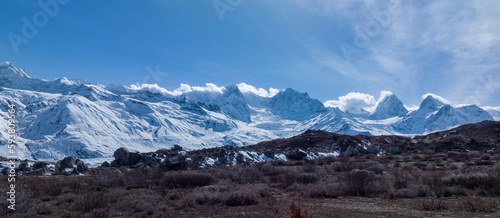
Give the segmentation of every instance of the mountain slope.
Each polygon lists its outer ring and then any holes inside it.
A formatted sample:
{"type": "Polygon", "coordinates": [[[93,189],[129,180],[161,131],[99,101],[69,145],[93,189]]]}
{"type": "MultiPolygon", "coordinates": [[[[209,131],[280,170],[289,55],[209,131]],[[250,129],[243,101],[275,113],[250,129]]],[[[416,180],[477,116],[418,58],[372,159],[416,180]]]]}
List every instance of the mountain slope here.
{"type": "MultiPolygon", "coordinates": [[[[452,128],[459,125],[493,119],[486,111],[474,105],[456,108],[452,107],[438,97],[428,94],[418,109],[408,113],[399,99],[394,95],[388,95],[380,100],[374,113],[364,116],[352,115],[337,108],[325,107],[320,101],[313,99],[306,93],[300,93],[290,88],[282,91],[273,96],[262,96],[248,92],[242,93],[237,85],[222,87],[212,87],[208,89],[191,89],[185,93],[169,92],[157,86],[129,87],[118,85],[105,86],[92,84],[83,80],[70,80],[65,78],[49,81],[32,78],[22,69],[18,69],[9,63],[0,64],[0,103],[6,105],[13,101],[17,107],[19,157],[23,159],[60,159],[67,156],[79,158],[89,158],[110,157],[117,148],[122,147],[145,152],[165,148],[178,144],[189,150],[227,145],[236,146],[245,146],[267,140],[290,137],[308,130],[321,130],[350,135],[390,135],[419,134],[452,128]]],[[[0,119],[0,156],[7,156],[6,141],[7,124],[5,119],[0,119]]],[[[3,118],[7,116],[7,107],[1,107],[0,114],[3,118]]]]}

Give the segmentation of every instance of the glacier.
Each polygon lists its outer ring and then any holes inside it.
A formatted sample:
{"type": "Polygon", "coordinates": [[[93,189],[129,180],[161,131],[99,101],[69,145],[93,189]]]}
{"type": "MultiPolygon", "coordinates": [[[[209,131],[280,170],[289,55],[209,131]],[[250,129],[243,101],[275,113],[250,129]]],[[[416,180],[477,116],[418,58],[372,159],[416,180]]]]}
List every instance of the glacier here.
{"type": "MultiPolygon", "coordinates": [[[[451,128],[460,125],[494,119],[491,113],[497,118],[499,111],[489,108],[490,113],[475,105],[454,107],[444,100],[434,95],[427,95],[417,110],[408,111],[400,100],[392,92],[381,99],[372,113],[352,113],[332,107],[325,107],[323,103],[291,88],[283,90],[272,96],[263,96],[250,92],[242,92],[237,85],[205,90],[193,89],[188,92],[176,93],[165,91],[154,91],[159,88],[142,89],[118,85],[103,86],[83,80],[74,80],[63,78],[50,81],[33,78],[26,72],[8,62],[0,64],[0,102],[5,106],[0,109],[0,116],[7,118],[7,104],[13,103],[17,106],[18,142],[17,155],[21,159],[44,160],[51,161],[70,156],[83,159],[103,159],[110,158],[115,150],[122,147],[141,152],[149,152],[179,144],[187,150],[191,150],[228,145],[235,146],[245,146],[272,139],[291,137],[310,129],[319,130],[351,135],[417,135],[451,128]]],[[[7,119],[0,119],[0,156],[7,156],[7,119]]]]}

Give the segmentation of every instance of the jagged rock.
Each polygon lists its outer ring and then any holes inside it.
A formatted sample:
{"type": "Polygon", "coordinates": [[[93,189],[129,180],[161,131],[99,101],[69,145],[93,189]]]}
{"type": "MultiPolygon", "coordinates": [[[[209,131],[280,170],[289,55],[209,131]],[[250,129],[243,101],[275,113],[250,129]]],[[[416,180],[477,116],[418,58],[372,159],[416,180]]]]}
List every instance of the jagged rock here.
{"type": "Polygon", "coordinates": [[[116,161],[117,159],[118,163],[124,158],[127,153],[131,153],[126,148],[122,147],[118,149],[114,152],[114,154],[113,155],[116,161]]]}
{"type": "Polygon", "coordinates": [[[119,165],[117,161],[118,160],[114,160],[110,163],[110,167],[119,167],[119,165]]]}
{"type": "Polygon", "coordinates": [[[61,168],[74,168],[75,163],[75,159],[72,157],[67,157],[63,159],[64,160],[59,161],[61,168]]]}
{"type": "Polygon", "coordinates": [[[61,161],[60,161],[56,163],[55,166],[55,175],[62,175],[66,173],[64,169],[66,169],[61,166],[61,161]]]}
{"type": "Polygon", "coordinates": [[[175,144],[173,147],[173,150],[178,152],[184,150],[182,149],[184,148],[179,145],[175,144]]]}
{"type": "Polygon", "coordinates": [[[239,153],[238,154],[236,157],[236,160],[238,164],[242,164],[245,163],[245,158],[243,154],[239,153]]]}
{"type": "Polygon", "coordinates": [[[401,149],[398,147],[390,147],[389,150],[390,153],[393,154],[401,154],[401,149]]]}
{"type": "Polygon", "coordinates": [[[46,169],[48,166],[49,165],[45,162],[35,162],[32,168],[33,170],[46,169]]]}
{"type": "Polygon", "coordinates": [[[344,156],[349,157],[357,155],[359,153],[356,149],[351,146],[350,145],[344,153],[344,156]]]}
{"type": "Polygon", "coordinates": [[[131,152],[126,149],[127,148],[122,147],[118,149],[114,152],[115,161],[116,160],[118,165],[122,166],[123,165],[134,165],[138,163],[141,159],[141,154],[139,153],[131,152]]]}
{"type": "Polygon", "coordinates": [[[366,150],[371,154],[377,154],[381,151],[380,150],[377,146],[373,145],[369,145],[366,150]]]}
{"type": "Polygon", "coordinates": [[[307,153],[299,149],[291,152],[286,153],[286,157],[291,160],[303,160],[307,157],[307,153]]]}
{"type": "Polygon", "coordinates": [[[172,156],[172,157],[165,159],[164,163],[163,165],[168,168],[173,169],[181,169],[186,168],[187,165],[186,158],[179,156],[172,156]]]}
{"type": "Polygon", "coordinates": [[[106,161],[102,163],[101,166],[102,168],[109,167],[110,167],[110,163],[106,161]]]}
{"type": "Polygon", "coordinates": [[[75,160],[75,163],[76,167],[73,172],[75,174],[86,174],[90,172],[89,168],[88,167],[84,162],[79,159],[75,160]]]}
{"type": "Polygon", "coordinates": [[[275,154],[274,151],[270,150],[266,150],[265,152],[264,150],[264,155],[269,158],[274,159],[275,158],[275,154]]]}
{"type": "Polygon", "coordinates": [[[22,162],[22,164],[21,162],[17,168],[17,172],[18,171],[28,172],[31,171],[31,166],[30,168],[28,162],[22,162]]]}
{"type": "Polygon", "coordinates": [[[141,154],[141,159],[143,162],[144,163],[148,165],[152,164],[154,160],[152,156],[154,155],[145,154],[141,154]]]}
{"type": "Polygon", "coordinates": [[[222,148],[219,153],[218,156],[218,161],[223,164],[226,164],[227,163],[226,150],[222,148]]]}
{"type": "Polygon", "coordinates": [[[28,174],[33,175],[43,175],[47,173],[48,171],[48,169],[46,168],[39,168],[41,169],[33,170],[28,174]]]}
{"type": "Polygon", "coordinates": [[[120,165],[134,165],[138,163],[141,159],[141,155],[138,153],[129,153],[120,161],[120,165]]]}

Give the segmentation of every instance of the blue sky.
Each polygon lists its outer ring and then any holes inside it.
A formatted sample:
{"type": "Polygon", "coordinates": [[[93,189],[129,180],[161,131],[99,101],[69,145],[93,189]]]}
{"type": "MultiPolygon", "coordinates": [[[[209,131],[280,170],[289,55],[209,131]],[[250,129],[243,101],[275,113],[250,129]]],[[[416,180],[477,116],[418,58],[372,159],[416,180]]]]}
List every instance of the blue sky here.
{"type": "Polygon", "coordinates": [[[363,100],[370,96],[377,98],[383,90],[393,91],[406,105],[419,105],[423,94],[433,93],[443,97],[455,104],[471,103],[494,106],[500,106],[500,1],[373,1],[285,0],[266,1],[262,0],[192,0],[146,1],[116,0],[102,1],[94,0],[61,2],[53,16],[45,14],[47,23],[43,23],[43,9],[38,2],[56,2],[56,0],[24,1],[5,0],[0,3],[0,61],[10,61],[17,67],[24,68],[33,77],[51,80],[59,77],[78,78],[105,85],[112,83],[128,85],[140,83],[155,83],[169,90],[175,90],[183,83],[193,86],[203,86],[207,83],[225,86],[242,82],[267,89],[271,87],[281,89],[292,87],[322,101],[335,100],[352,92],[366,93],[367,95],[350,95],[363,100]],[[24,17],[32,23],[34,18],[38,18],[37,32],[27,37],[23,36],[24,17]],[[11,42],[13,34],[25,38],[28,42],[13,46],[11,42]],[[215,9],[214,4],[227,9],[222,15],[215,9]]]}

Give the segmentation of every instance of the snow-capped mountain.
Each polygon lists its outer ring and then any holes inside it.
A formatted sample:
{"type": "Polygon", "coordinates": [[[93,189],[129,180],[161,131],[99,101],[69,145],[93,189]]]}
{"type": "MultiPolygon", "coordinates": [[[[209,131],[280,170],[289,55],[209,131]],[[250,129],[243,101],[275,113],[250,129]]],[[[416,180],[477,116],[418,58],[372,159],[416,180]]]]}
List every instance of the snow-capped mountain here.
{"type": "MultiPolygon", "coordinates": [[[[104,86],[92,84],[83,80],[58,79],[53,81],[48,81],[32,78],[23,70],[15,68],[11,63],[0,64],[0,101],[4,106],[11,102],[17,105],[18,137],[18,154],[19,158],[55,160],[69,155],[78,158],[102,158],[111,157],[116,148],[123,147],[143,152],[153,151],[162,148],[170,148],[176,143],[187,149],[195,149],[225,145],[244,146],[267,140],[293,136],[309,129],[322,130],[351,135],[419,134],[446,129],[459,125],[493,119],[486,111],[474,105],[455,108],[435,95],[428,95],[416,111],[408,112],[400,100],[393,94],[386,96],[379,101],[374,112],[365,116],[356,116],[347,111],[343,111],[338,108],[326,107],[320,101],[313,99],[306,93],[301,93],[290,88],[282,91],[273,96],[263,96],[249,92],[242,92],[238,86],[216,87],[207,90],[195,89],[179,93],[173,93],[156,86],[140,87],[128,87],[121,85],[104,86]]],[[[0,156],[7,156],[7,119],[0,119],[0,156]]],[[[7,117],[7,107],[3,106],[0,111],[1,117],[7,117]]]]}
{"type": "Polygon", "coordinates": [[[408,111],[403,104],[396,95],[392,94],[384,96],[381,100],[377,105],[377,106],[374,113],[370,115],[370,119],[379,120],[394,117],[407,115],[408,111]]]}

